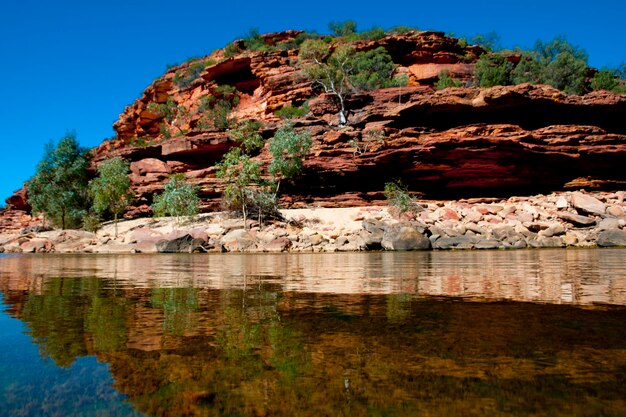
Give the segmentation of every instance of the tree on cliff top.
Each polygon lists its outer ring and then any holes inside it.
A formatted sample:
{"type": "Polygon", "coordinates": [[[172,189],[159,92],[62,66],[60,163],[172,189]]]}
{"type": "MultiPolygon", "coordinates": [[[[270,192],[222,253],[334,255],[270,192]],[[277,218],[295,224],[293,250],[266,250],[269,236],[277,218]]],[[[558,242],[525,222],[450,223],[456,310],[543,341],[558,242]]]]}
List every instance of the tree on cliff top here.
{"type": "Polygon", "coordinates": [[[121,158],[117,157],[106,161],[99,165],[97,169],[99,175],[89,183],[89,190],[93,199],[93,207],[96,212],[101,214],[107,211],[113,215],[115,227],[115,237],[117,237],[117,226],[118,216],[123,213],[127,205],[129,204],[133,194],[130,187],[131,183],[128,176],[129,168],[129,164],[121,158]]]}
{"type": "Polygon", "coordinates": [[[303,72],[312,82],[312,88],[321,88],[324,92],[333,94],[338,100],[340,109],[339,114],[340,125],[345,125],[347,121],[346,97],[350,94],[360,91],[393,86],[402,84],[407,82],[393,77],[396,67],[388,53],[382,46],[373,50],[357,52],[350,43],[341,43],[335,46],[332,53],[328,44],[319,39],[308,39],[302,44],[299,54],[299,59],[303,72]]]}
{"type": "Polygon", "coordinates": [[[43,159],[39,162],[35,174],[28,183],[28,201],[32,208],[34,213],[43,213],[55,225],[63,228],[78,227],[89,206],[89,197],[87,189],[87,168],[89,163],[86,149],[79,146],[74,132],[68,132],[59,142],[56,148],[51,141],[46,145],[43,159]]]}

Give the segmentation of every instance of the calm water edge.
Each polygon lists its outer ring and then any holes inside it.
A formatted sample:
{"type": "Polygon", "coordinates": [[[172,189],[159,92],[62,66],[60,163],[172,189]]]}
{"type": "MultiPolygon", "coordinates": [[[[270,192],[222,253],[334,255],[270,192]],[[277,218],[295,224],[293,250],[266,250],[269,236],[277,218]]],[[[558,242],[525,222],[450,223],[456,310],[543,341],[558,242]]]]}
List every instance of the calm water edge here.
{"type": "Polygon", "coordinates": [[[285,416],[516,416],[626,416],[626,249],[572,250],[244,255],[24,255],[0,256],[0,416],[110,416],[114,415],[285,416]]]}

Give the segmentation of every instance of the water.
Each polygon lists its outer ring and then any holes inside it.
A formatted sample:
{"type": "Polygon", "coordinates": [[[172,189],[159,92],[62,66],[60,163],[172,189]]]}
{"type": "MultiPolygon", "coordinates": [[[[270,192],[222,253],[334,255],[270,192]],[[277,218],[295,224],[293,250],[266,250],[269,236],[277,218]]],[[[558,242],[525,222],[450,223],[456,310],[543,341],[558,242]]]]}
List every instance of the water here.
{"type": "Polygon", "coordinates": [[[626,416],[626,249],[610,250],[571,250],[392,253],[237,255],[3,256],[0,264],[0,415],[104,416],[109,415],[253,415],[292,416],[535,415],[626,416]]]}

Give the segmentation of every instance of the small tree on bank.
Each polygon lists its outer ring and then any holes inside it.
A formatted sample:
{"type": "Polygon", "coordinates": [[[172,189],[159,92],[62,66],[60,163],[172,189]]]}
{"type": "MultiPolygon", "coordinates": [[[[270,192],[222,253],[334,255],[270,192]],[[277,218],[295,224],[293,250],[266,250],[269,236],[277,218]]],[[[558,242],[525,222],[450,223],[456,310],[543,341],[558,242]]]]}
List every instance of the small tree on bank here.
{"type": "Polygon", "coordinates": [[[198,188],[186,182],[184,174],[180,173],[169,176],[171,177],[165,185],[163,193],[155,196],[151,207],[155,216],[175,216],[178,223],[183,215],[191,217],[197,215],[199,211],[199,206],[200,200],[197,195],[198,188]]]}
{"type": "Polygon", "coordinates": [[[46,145],[43,159],[38,164],[35,175],[28,181],[28,201],[34,213],[43,213],[53,224],[62,228],[79,227],[83,217],[87,212],[89,205],[89,197],[87,185],[87,168],[89,163],[86,149],[81,147],[77,141],[75,133],[69,131],[55,147],[52,141],[46,145]]]}
{"type": "Polygon", "coordinates": [[[108,211],[113,215],[115,227],[115,237],[117,237],[118,228],[117,230],[118,216],[123,213],[126,207],[130,203],[133,194],[130,187],[131,183],[128,176],[129,170],[129,164],[120,158],[117,157],[106,161],[99,165],[97,169],[99,175],[89,183],[89,188],[93,201],[93,208],[97,214],[102,214],[108,211]]]}
{"type": "Polygon", "coordinates": [[[268,170],[272,174],[276,181],[275,194],[276,195],[280,186],[280,182],[284,179],[291,180],[297,176],[302,171],[303,165],[303,158],[309,153],[312,143],[309,131],[304,131],[298,132],[294,131],[292,124],[284,124],[276,133],[269,146],[269,151],[273,158],[268,170]]]}

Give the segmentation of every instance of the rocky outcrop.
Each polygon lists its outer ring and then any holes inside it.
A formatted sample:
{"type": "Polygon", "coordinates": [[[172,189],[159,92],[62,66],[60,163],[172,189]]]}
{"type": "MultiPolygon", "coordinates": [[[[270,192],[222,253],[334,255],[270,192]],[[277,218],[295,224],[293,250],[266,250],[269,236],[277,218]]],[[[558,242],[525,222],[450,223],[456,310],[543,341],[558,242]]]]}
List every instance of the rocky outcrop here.
{"type": "MultiPolygon", "coordinates": [[[[626,172],[621,168],[626,158],[626,96],[600,91],[581,96],[571,96],[548,86],[523,85],[487,88],[463,87],[435,91],[432,86],[441,69],[448,69],[454,77],[468,81],[472,76],[475,61],[484,50],[476,46],[461,47],[457,40],[436,32],[416,32],[387,36],[377,41],[359,41],[354,46],[361,51],[383,46],[409,80],[409,86],[377,90],[347,97],[348,125],[338,126],[337,103],[332,95],[317,95],[297,66],[298,49],[286,46],[273,51],[255,52],[243,50],[243,42],[234,42],[242,51],[227,59],[222,50],[172,69],[145,90],[143,96],[125,110],[114,125],[117,137],[106,141],[93,151],[95,165],[112,156],[121,156],[131,162],[131,178],[136,198],[126,217],[148,216],[153,195],[161,191],[170,173],[182,173],[199,188],[203,211],[219,210],[223,184],[215,176],[215,165],[233,144],[227,131],[206,126],[203,101],[221,97],[219,87],[227,84],[237,88],[239,100],[229,117],[237,120],[254,119],[263,122],[262,137],[270,139],[283,122],[273,113],[285,105],[297,106],[308,100],[309,114],[294,121],[296,129],[309,130],[314,143],[297,184],[281,184],[281,207],[346,207],[384,204],[384,183],[399,179],[418,197],[441,199],[527,195],[584,188],[590,190],[617,190],[626,189],[626,172]],[[155,110],[155,105],[169,106],[169,117],[155,110]],[[191,73],[196,77],[180,82],[191,73]]],[[[281,45],[294,40],[300,32],[263,35],[267,45],[281,45]]],[[[599,207],[580,213],[563,213],[564,219],[585,224],[584,214],[598,214],[599,207]]],[[[12,197],[10,207],[26,210],[24,190],[12,197]]],[[[266,163],[270,160],[267,144],[255,158],[266,163]]],[[[468,246],[475,243],[460,241],[452,245],[468,246]]]]}
{"type": "Polygon", "coordinates": [[[284,220],[261,224],[255,221],[230,218],[227,213],[203,214],[192,220],[158,219],[137,219],[120,223],[117,238],[112,224],[107,225],[96,234],[76,231],[56,231],[40,232],[28,229],[9,235],[0,235],[0,251],[16,253],[47,252],[135,253],[178,252],[320,252],[380,250],[396,251],[418,250],[507,249],[598,246],[603,247],[626,246],[626,206],[623,193],[586,193],[574,192],[531,197],[513,197],[505,200],[485,199],[454,201],[420,201],[418,211],[400,214],[395,208],[377,207],[296,209],[282,210],[284,220]],[[602,213],[590,213],[589,209],[602,206],[606,207],[602,213]]]}

